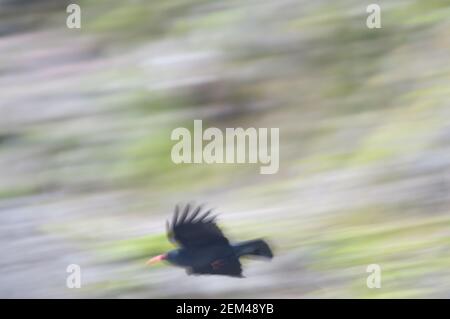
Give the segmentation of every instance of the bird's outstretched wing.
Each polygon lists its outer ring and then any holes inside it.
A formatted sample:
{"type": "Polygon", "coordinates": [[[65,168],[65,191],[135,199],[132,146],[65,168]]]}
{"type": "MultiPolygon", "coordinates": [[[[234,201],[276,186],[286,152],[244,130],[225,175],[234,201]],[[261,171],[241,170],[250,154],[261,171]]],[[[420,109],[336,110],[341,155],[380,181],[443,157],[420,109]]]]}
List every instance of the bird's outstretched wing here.
{"type": "Polygon", "coordinates": [[[173,242],[177,242],[181,247],[188,248],[195,248],[207,245],[228,245],[229,242],[215,222],[215,216],[210,216],[211,210],[209,210],[205,213],[201,213],[202,206],[194,207],[187,203],[180,216],[180,210],[177,204],[173,218],[172,223],[167,222],[167,231],[169,239],[173,242]]]}

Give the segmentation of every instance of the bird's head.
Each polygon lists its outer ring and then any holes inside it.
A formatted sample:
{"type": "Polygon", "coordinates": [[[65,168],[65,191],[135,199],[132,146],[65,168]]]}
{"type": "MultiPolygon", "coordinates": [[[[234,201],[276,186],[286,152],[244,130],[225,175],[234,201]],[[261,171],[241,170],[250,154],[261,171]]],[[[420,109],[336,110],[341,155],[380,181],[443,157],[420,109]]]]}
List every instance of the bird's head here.
{"type": "Polygon", "coordinates": [[[158,255],[148,260],[146,264],[149,265],[153,265],[158,262],[162,261],[166,261],[170,263],[171,264],[175,264],[175,265],[179,264],[180,260],[180,254],[179,249],[175,249],[167,252],[163,254],[158,255]]]}

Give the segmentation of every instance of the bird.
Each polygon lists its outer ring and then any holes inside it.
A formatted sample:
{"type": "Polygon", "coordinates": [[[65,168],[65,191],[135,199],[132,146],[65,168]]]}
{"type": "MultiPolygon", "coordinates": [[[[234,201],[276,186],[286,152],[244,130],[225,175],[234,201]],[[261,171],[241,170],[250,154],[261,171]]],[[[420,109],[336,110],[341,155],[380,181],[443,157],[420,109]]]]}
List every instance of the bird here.
{"type": "Polygon", "coordinates": [[[217,275],[244,278],[240,257],[249,256],[256,256],[268,259],[273,259],[273,254],[271,249],[265,240],[261,239],[257,239],[235,243],[230,243],[216,223],[217,216],[211,216],[212,209],[202,212],[203,205],[195,206],[197,205],[186,204],[180,216],[180,206],[176,205],[173,217],[171,223],[166,222],[166,228],[168,239],[180,247],[154,257],[146,261],[149,266],[161,261],[165,261],[173,265],[185,268],[187,275],[217,275]]]}

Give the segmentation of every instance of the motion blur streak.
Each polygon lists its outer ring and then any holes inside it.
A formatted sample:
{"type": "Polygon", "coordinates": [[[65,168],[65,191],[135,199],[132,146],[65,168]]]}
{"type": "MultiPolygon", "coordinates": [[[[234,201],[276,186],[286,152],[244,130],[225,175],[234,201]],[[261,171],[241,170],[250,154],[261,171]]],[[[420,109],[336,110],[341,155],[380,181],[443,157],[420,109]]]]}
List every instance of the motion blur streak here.
{"type": "Polygon", "coordinates": [[[380,1],[382,29],[369,29],[366,25],[368,1],[299,0],[255,1],[220,0],[122,1],[78,1],[82,14],[82,29],[67,29],[66,24],[68,1],[49,0],[0,1],[0,297],[83,298],[109,297],[166,298],[224,297],[335,298],[449,297],[450,293],[450,195],[450,2],[446,0],[380,1]],[[269,239],[277,258],[269,263],[246,263],[246,278],[241,280],[216,276],[194,277],[170,267],[145,266],[147,258],[172,249],[162,226],[176,203],[192,199],[219,208],[220,225],[231,239],[249,240],[262,234],[269,239]],[[258,164],[176,165],[171,160],[171,131],[178,126],[192,129],[193,119],[202,119],[206,128],[267,127],[280,129],[280,150],[279,173],[261,176],[258,164]],[[382,288],[368,289],[366,267],[372,263],[381,266],[382,288]],[[66,287],[67,265],[81,266],[81,288],[72,290],[66,287]]]}

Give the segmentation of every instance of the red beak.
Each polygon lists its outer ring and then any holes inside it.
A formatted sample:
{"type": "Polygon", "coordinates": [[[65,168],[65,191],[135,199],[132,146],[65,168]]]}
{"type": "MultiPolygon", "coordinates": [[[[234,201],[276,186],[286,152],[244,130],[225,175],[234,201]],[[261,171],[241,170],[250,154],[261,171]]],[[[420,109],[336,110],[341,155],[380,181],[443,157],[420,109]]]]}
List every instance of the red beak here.
{"type": "Polygon", "coordinates": [[[159,255],[152,258],[147,261],[146,264],[149,265],[155,264],[155,263],[166,259],[167,257],[167,255],[165,254],[161,254],[163,255],[159,255]]]}

